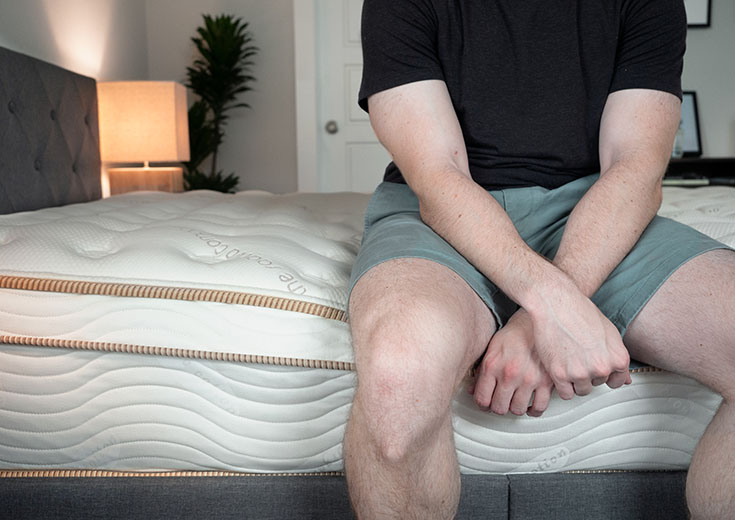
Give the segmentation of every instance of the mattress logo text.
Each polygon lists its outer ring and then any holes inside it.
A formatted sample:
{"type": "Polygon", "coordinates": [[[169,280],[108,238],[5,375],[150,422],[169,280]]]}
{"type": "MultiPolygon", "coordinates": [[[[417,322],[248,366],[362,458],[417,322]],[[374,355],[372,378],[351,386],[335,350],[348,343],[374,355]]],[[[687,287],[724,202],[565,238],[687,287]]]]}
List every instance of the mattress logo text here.
{"type": "Polygon", "coordinates": [[[184,231],[193,235],[213,250],[216,257],[223,258],[227,260],[242,259],[257,263],[260,266],[265,269],[272,270],[278,274],[278,280],[284,284],[287,290],[291,293],[302,296],[306,294],[307,290],[299,279],[288,271],[283,267],[276,264],[271,260],[259,254],[234,247],[230,244],[210,234],[190,228],[179,228],[184,231]]]}

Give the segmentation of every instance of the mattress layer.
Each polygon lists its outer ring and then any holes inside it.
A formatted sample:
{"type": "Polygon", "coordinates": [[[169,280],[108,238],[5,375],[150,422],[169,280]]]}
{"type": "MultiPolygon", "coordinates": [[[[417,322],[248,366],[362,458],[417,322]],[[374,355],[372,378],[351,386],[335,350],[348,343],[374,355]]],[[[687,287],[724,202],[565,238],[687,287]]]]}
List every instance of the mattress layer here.
{"type": "Polygon", "coordinates": [[[264,192],[243,192],[231,195],[206,191],[195,191],[181,194],[153,192],[127,194],[88,203],[0,216],[0,275],[42,279],[222,290],[300,300],[345,310],[347,282],[362,235],[363,215],[369,196],[357,193],[276,195],[264,192]]]}
{"type": "MultiPolygon", "coordinates": [[[[103,352],[4,345],[0,350],[0,470],[214,471],[249,472],[326,472],[343,470],[342,441],[354,390],[355,372],[246,364],[103,352]]],[[[459,392],[454,404],[455,441],[462,473],[514,473],[609,469],[686,469],[697,441],[719,404],[720,397],[692,380],[660,371],[639,369],[633,373],[633,384],[617,390],[599,386],[588,396],[567,401],[555,398],[542,418],[498,416],[480,411],[465,392],[459,392]]]]}
{"type": "Polygon", "coordinates": [[[169,354],[185,357],[203,357],[207,354],[229,354],[278,358],[286,360],[320,360],[331,363],[351,363],[353,359],[349,327],[346,322],[302,313],[243,305],[210,302],[139,298],[116,298],[100,295],[85,295],[3,289],[0,293],[0,343],[17,343],[23,338],[32,344],[61,340],[69,347],[86,342],[104,343],[111,346],[98,350],[134,351],[124,346],[148,347],[169,350],[169,354]]]}

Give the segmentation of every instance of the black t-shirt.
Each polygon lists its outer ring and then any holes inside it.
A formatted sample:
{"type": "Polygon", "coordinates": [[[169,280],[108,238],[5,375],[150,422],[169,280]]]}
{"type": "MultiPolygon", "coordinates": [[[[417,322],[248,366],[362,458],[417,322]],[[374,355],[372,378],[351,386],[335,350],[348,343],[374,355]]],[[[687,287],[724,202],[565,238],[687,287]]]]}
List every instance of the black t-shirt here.
{"type": "MultiPolygon", "coordinates": [[[[639,88],[662,90],[682,97],[680,80],[686,35],[686,17],[682,0],[364,0],[362,21],[363,75],[359,98],[360,106],[367,111],[367,97],[380,91],[419,80],[437,79],[445,81],[463,133],[473,179],[487,189],[533,186],[555,188],[575,179],[599,171],[598,141],[600,120],[608,93],[624,89],[639,88]]],[[[385,181],[405,182],[393,162],[386,168],[385,181]]]]}

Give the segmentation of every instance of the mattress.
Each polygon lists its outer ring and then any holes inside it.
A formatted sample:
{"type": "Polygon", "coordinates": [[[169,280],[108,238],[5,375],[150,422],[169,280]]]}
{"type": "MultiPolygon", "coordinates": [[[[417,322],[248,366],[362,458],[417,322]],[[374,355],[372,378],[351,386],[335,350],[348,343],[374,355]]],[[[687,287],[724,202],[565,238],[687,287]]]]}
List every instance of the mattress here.
{"type": "MultiPolygon", "coordinates": [[[[3,474],[130,472],[330,473],[342,470],[341,443],[356,383],[346,312],[347,286],[351,266],[360,244],[367,195],[350,193],[274,195],[260,191],[227,195],[201,191],[182,194],[134,193],[94,202],[0,217],[0,470],[3,474]]],[[[509,473],[686,468],[697,441],[719,404],[721,398],[695,381],[649,367],[633,369],[633,384],[619,390],[598,387],[589,396],[568,401],[554,398],[543,418],[499,416],[481,412],[461,390],[454,402],[455,441],[463,473],[509,473]]],[[[680,220],[731,245],[735,245],[735,191],[729,188],[666,188],[661,214],[680,220]]]]}

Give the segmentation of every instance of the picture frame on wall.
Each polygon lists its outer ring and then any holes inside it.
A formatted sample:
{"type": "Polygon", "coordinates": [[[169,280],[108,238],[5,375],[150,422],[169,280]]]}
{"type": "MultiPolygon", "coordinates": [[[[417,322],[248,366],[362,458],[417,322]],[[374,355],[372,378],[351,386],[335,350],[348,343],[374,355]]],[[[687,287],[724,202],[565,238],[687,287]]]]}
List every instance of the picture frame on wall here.
{"type": "Polygon", "coordinates": [[[683,132],[683,141],[682,148],[684,157],[698,157],[702,155],[702,150],[696,92],[692,91],[683,91],[681,125],[683,132]]]}
{"type": "Polygon", "coordinates": [[[684,0],[687,18],[687,27],[710,27],[711,0],[684,0]]]}

